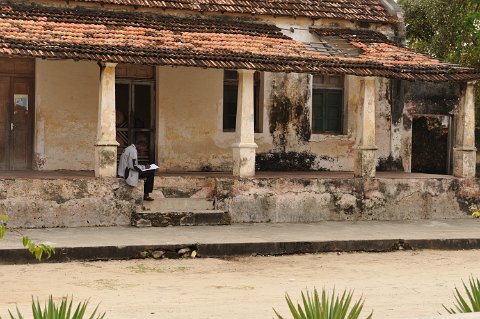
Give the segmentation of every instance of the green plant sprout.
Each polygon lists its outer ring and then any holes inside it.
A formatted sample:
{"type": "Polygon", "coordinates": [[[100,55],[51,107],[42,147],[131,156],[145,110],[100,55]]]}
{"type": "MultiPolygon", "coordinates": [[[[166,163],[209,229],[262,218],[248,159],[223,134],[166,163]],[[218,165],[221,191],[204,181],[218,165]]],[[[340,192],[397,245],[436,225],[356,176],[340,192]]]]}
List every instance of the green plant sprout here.
{"type": "MultiPolygon", "coordinates": [[[[37,244],[31,240],[28,236],[22,234],[22,242],[24,247],[34,256],[36,260],[41,261],[43,256],[47,254],[47,259],[51,258],[51,256],[55,254],[55,250],[52,246],[45,244],[37,244]]],[[[4,238],[7,227],[7,223],[10,218],[6,215],[0,215],[0,240],[4,238]]]]}
{"type": "MultiPolygon", "coordinates": [[[[33,319],[80,319],[87,318],[86,316],[85,314],[89,301],[80,302],[74,310],[72,309],[73,297],[68,303],[68,297],[64,297],[59,305],[56,305],[53,299],[50,295],[48,303],[44,305],[43,312],[38,297],[36,303],[32,296],[32,309],[33,319]]],[[[105,313],[97,315],[98,305],[97,305],[92,314],[88,318],[91,319],[102,319],[105,317],[105,313]]],[[[24,319],[24,317],[16,307],[16,316],[9,311],[10,319],[24,319]]]]}
{"type": "Polygon", "coordinates": [[[454,305],[455,309],[453,308],[448,308],[444,305],[442,305],[446,311],[450,314],[463,313],[480,312],[480,281],[472,276],[469,279],[469,284],[468,286],[462,281],[463,286],[467,297],[462,296],[457,287],[455,287],[454,294],[456,303],[454,305]]]}
{"type": "MultiPolygon", "coordinates": [[[[329,296],[323,287],[321,297],[320,296],[315,288],[312,296],[307,289],[306,294],[303,291],[301,292],[303,307],[300,303],[295,306],[288,294],[286,294],[285,298],[291,313],[294,319],[359,319],[365,301],[361,298],[352,304],[353,292],[344,290],[341,296],[335,293],[335,288],[329,296]]],[[[275,314],[277,315],[278,319],[285,319],[280,314],[274,309],[275,314]]],[[[372,313],[365,319],[371,319],[373,315],[372,313]]]]}

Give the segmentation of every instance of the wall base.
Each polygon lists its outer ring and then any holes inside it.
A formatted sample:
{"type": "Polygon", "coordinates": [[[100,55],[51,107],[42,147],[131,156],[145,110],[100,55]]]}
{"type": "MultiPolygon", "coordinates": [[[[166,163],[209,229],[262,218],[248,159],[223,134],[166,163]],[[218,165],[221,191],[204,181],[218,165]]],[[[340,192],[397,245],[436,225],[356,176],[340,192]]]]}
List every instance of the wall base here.
{"type": "Polygon", "coordinates": [[[8,215],[10,219],[7,227],[18,228],[70,227],[129,225],[132,213],[141,206],[142,198],[142,186],[135,188],[126,185],[122,179],[112,178],[97,179],[93,178],[86,178],[60,179],[0,179],[0,213],[8,215]]]}

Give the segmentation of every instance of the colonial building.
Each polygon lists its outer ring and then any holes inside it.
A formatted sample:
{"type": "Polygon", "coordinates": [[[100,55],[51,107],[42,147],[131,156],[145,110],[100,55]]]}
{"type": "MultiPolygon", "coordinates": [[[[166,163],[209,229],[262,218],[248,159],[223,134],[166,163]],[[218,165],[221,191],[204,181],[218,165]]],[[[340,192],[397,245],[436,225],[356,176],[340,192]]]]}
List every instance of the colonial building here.
{"type": "MultiPolygon", "coordinates": [[[[377,170],[450,174],[460,178],[475,177],[474,108],[474,81],[480,78],[480,71],[447,64],[405,48],[405,29],[401,11],[393,0],[299,0],[295,1],[155,0],[1,0],[0,8],[0,170],[95,171],[96,177],[115,178],[118,153],[131,143],[142,141],[149,146],[140,156],[142,161],[158,163],[161,172],[230,172],[239,177],[254,177],[257,171],[326,171],[353,172],[352,177],[375,178],[377,170]],[[437,150],[432,157],[431,146],[437,150]]],[[[351,204],[353,211],[369,209],[351,204]]],[[[254,217],[254,221],[268,220],[254,217]]]]}

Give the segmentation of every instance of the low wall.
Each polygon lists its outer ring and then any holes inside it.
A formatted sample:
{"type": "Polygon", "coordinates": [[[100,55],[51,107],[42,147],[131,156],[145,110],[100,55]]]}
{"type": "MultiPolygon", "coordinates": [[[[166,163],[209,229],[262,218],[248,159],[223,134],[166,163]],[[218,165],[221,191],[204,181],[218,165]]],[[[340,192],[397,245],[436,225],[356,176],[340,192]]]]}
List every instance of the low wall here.
{"type": "Polygon", "coordinates": [[[385,178],[365,179],[267,178],[243,179],[219,178],[170,177],[156,177],[156,197],[202,197],[215,199],[215,208],[229,212],[233,222],[314,222],[328,220],[399,220],[464,218],[469,216],[468,206],[480,199],[480,180],[463,180],[450,177],[425,179],[426,178],[415,178],[389,179],[385,178]]]}
{"type": "MultiPolygon", "coordinates": [[[[315,222],[327,220],[404,220],[427,219],[462,218],[469,217],[469,204],[480,202],[480,180],[463,180],[450,177],[440,178],[394,178],[356,179],[352,178],[334,179],[280,177],[270,178],[239,179],[218,177],[166,176],[156,176],[153,196],[159,201],[163,197],[190,198],[206,198],[214,200],[215,208],[229,212],[233,222],[315,222]]],[[[10,218],[9,227],[68,227],[130,225],[131,213],[142,209],[142,185],[135,188],[127,186],[123,180],[114,178],[101,179],[76,177],[69,179],[0,179],[0,214],[7,214],[10,218]]]]}
{"type": "Polygon", "coordinates": [[[129,225],[132,212],[140,207],[142,199],[141,187],[135,188],[129,187],[123,180],[115,178],[98,179],[94,178],[75,178],[73,179],[0,179],[0,214],[6,214],[11,218],[7,226],[15,228],[22,227],[26,228],[100,226],[129,225]]]}

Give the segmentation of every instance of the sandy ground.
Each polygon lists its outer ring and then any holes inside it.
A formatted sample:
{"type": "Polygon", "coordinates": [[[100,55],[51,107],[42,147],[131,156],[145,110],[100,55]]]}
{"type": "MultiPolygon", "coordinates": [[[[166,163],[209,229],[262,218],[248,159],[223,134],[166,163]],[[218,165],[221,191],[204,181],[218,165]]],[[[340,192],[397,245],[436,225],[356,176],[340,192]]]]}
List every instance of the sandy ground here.
{"type": "Polygon", "coordinates": [[[100,308],[107,313],[107,319],[146,318],[202,318],[255,319],[274,318],[272,307],[287,315],[287,308],[283,298],[286,291],[296,300],[304,287],[354,288],[358,297],[362,294],[366,297],[365,310],[374,310],[374,318],[404,318],[436,314],[442,310],[442,303],[451,304],[453,299],[452,290],[471,274],[480,276],[480,251],[403,251],[392,253],[374,253],[326,254],[276,257],[252,257],[227,260],[209,259],[149,260],[23,265],[0,265],[1,286],[0,293],[0,315],[5,316],[7,309],[13,309],[16,305],[26,313],[30,306],[30,296],[38,296],[42,302],[51,294],[56,298],[66,295],[73,295],[79,301],[90,297],[92,305],[101,302],[100,308]]]}

